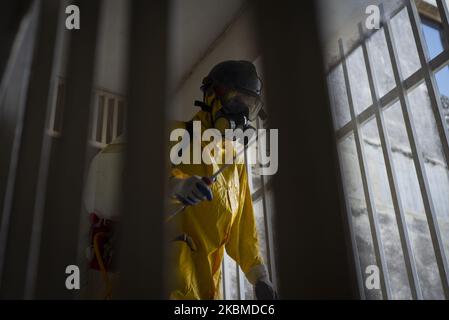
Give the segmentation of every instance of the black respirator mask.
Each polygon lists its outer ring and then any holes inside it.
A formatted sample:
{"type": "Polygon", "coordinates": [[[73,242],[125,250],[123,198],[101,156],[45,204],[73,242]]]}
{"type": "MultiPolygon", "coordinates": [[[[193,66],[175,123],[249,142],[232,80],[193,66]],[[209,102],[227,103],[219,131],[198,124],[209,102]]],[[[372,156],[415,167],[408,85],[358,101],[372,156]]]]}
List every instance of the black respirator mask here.
{"type": "Polygon", "coordinates": [[[232,92],[220,97],[215,96],[215,98],[211,101],[210,105],[205,102],[197,102],[196,104],[211,111],[213,126],[221,132],[224,137],[227,130],[235,130],[240,129],[244,131],[250,129],[254,129],[250,124],[250,122],[256,119],[263,105],[259,97],[252,95],[236,91],[232,92]],[[217,98],[221,104],[221,108],[217,112],[212,112],[213,107],[217,102],[217,98]]]}
{"type": "Polygon", "coordinates": [[[201,88],[204,96],[202,102],[196,100],[195,105],[201,107],[203,111],[209,112],[211,114],[213,126],[217,129],[226,137],[226,130],[236,130],[240,129],[244,131],[251,129],[250,121],[254,121],[262,110],[263,103],[260,97],[262,89],[262,83],[258,75],[254,64],[248,61],[225,61],[216,65],[204,79],[201,88]]]}
{"type": "Polygon", "coordinates": [[[241,101],[237,98],[233,98],[223,103],[222,102],[222,106],[213,116],[213,123],[214,127],[220,131],[224,136],[225,130],[229,129],[234,130],[239,129],[246,130],[252,127],[249,124],[250,118],[249,113],[249,108],[241,101]]]}

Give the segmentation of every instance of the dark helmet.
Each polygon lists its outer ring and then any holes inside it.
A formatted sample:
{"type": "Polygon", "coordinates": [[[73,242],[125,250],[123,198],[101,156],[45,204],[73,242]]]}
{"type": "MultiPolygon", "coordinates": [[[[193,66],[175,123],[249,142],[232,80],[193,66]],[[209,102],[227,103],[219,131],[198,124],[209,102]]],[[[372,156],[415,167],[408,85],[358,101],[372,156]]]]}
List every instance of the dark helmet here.
{"type": "Polygon", "coordinates": [[[208,76],[203,81],[201,89],[205,92],[212,86],[218,85],[228,89],[233,89],[247,93],[259,97],[262,89],[262,83],[258,75],[254,64],[248,61],[223,61],[212,68],[208,76]]]}

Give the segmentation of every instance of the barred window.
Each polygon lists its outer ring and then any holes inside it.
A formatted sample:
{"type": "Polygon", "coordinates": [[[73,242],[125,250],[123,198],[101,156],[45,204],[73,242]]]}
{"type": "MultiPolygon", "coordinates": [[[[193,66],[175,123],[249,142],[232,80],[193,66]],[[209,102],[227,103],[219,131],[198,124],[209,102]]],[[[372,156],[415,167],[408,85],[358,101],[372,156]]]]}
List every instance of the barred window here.
{"type": "Polygon", "coordinates": [[[380,30],[367,31],[360,23],[360,45],[350,51],[344,45],[344,39],[340,39],[340,62],[328,73],[328,80],[344,189],[361,295],[364,299],[440,299],[449,298],[449,113],[449,49],[448,0],[436,0],[432,1],[412,0],[391,15],[385,16],[380,30]],[[368,289],[365,285],[367,267],[375,265],[379,268],[381,284],[380,289],[368,289]]]}

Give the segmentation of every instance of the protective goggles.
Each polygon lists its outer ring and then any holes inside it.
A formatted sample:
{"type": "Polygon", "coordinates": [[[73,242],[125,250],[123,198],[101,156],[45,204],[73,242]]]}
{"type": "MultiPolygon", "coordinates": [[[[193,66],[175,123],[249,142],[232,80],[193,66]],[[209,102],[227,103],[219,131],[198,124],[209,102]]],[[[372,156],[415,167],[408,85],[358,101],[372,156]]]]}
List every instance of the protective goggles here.
{"type": "Polygon", "coordinates": [[[221,99],[224,111],[229,114],[245,114],[250,121],[255,120],[263,106],[263,102],[260,97],[253,94],[235,90],[231,90],[231,91],[224,95],[221,99]]]}

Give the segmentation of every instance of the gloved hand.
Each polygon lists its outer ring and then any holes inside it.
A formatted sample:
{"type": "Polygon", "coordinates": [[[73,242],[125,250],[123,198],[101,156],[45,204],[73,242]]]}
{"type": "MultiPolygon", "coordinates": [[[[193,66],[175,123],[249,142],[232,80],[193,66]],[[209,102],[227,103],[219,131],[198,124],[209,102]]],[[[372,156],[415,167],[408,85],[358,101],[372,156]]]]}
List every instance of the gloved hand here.
{"type": "Polygon", "coordinates": [[[272,284],[271,283],[266,277],[260,279],[254,284],[255,293],[257,300],[278,300],[277,293],[274,289],[272,284]]]}
{"type": "Polygon", "coordinates": [[[211,201],[213,197],[212,192],[209,186],[203,181],[201,177],[197,176],[193,176],[186,178],[172,178],[169,185],[170,189],[170,194],[181,202],[185,205],[195,205],[205,200],[211,201]]]}

